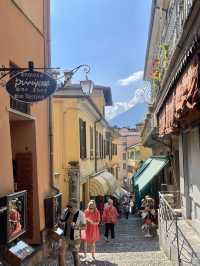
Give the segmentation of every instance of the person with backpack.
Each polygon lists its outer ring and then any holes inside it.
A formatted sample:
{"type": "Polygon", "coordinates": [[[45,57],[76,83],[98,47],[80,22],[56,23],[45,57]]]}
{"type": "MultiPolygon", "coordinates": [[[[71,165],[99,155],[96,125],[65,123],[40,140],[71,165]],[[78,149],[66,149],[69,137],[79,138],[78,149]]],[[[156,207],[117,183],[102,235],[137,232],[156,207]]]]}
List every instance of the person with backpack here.
{"type": "Polygon", "coordinates": [[[109,242],[108,237],[109,239],[109,232],[111,232],[111,239],[114,239],[115,237],[115,225],[117,222],[118,217],[119,215],[116,208],[113,205],[113,200],[111,199],[109,199],[108,202],[105,207],[104,210],[102,218],[103,222],[105,225],[105,233],[104,235],[106,242],[109,242]]]}
{"type": "Polygon", "coordinates": [[[86,227],[86,223],[85,214],[77,208],[77,200],[75,199],[71,199],[66,208],[60,220],[63,224],[64,222],[64,237],[67,251],[71,251],[73,255],[74,262],[74,266],[80,266],[79,252],[81,241],[81,230],[85,228],[86,227]]]}

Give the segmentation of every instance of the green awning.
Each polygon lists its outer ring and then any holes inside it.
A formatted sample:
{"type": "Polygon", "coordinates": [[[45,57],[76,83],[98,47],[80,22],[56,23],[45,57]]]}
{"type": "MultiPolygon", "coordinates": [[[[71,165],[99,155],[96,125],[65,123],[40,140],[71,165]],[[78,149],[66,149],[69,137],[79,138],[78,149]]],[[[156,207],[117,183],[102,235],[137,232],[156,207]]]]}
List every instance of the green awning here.
{"type": "Polygon", "coordinates": [[[146,161],[136,173],[133,177],[134,179],[134,185],[137,186],[138,186],[139,191],[142,191],[149,182],[166,166],[169,161],[168,157],[164,156],[152,156],[146,161]]]}

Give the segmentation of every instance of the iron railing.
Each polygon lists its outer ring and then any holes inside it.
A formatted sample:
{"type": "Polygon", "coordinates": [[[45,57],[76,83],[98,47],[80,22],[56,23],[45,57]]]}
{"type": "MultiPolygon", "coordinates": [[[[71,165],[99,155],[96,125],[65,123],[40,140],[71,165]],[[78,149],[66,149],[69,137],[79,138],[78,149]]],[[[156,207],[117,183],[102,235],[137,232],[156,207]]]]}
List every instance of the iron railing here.
{"type": "MultiPolygon", "coordinates": [[[[183,33],[185,24],[189,16],[195,0],[171,0],[169,6],[165,11],[167,16],[163,16],[163,20],[161,28],[159,31],[159,33],[156,46],[155,47],[153,53],[153,60],[158,59],[159,59],[160,63],[161,79],[161,81],[163,77],[174,53],[177,47],[179,41],[183,33]],[[164,57],[162,48],[160,48],[164,46],[167,47],[167,55],[165,55],[164,57]]],[[[159,85],[154,95],[154,98],[157,94],[159,89],[159,85]]]]}
{"type": "Polygon", "coordinates": [[[178,217],[176,213],[166,199],[164,194],[159,193],[159,200],[160,198],[159,207],[159,234],[160,244],[163,249],[168,256],[172,261],[174,265],[182,266],[185,265],[200,266],[200,259],[186,238],[183,233],[178,224],[178,217]]]}
{"type": "Polygon", "coordinates": [[[169,45],[169,55],[170,57],[173,53],[182,34],[184,27],[186,21],[190,13],[194,0],[171,0],[167,13],[166,25],[165,26],[161,36],[162,42],[169,45]]]}

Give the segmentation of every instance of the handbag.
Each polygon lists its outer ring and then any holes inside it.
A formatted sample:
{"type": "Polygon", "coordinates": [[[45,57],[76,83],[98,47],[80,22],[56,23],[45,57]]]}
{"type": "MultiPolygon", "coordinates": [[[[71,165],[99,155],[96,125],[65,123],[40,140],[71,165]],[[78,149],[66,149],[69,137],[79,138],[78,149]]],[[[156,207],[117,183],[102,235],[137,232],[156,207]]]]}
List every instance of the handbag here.
{"type": "Polygon", "coordinates": [[[87,230],[83,229],[81,231],[81,240],[86,240],[86,231],[87,230]]]}

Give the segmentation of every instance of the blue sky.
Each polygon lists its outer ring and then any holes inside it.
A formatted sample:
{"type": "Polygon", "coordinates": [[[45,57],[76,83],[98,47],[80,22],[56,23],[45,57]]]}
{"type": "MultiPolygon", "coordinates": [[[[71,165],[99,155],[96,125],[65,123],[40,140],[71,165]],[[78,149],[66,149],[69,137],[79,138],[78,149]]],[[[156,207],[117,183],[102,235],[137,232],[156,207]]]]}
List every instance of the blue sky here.
{"type": "MultiPolygon", "coordinates": [[[[149,23],[151,0],[51,0],[51,24],[52,66],[70,69],[80,64],[88,64],[92,67],[90,78],[97,84],[111,86],[114,102],[128,101],[133,98],[136,87],[142,85],[141,76],[142,73],[134,73],[143,70],[146,50],[149,23]],[[130,80],[126,80],[129,76],[130,80]],[[120,82],[121,79],[126,79],[120,82]]],[[[80,72],[75,79],[79,80],[84,77],[80,72]]]]}

